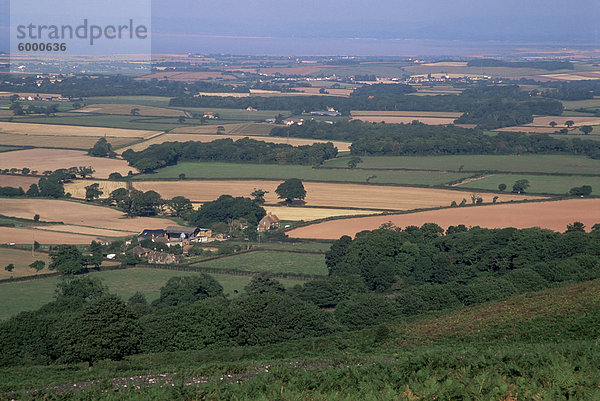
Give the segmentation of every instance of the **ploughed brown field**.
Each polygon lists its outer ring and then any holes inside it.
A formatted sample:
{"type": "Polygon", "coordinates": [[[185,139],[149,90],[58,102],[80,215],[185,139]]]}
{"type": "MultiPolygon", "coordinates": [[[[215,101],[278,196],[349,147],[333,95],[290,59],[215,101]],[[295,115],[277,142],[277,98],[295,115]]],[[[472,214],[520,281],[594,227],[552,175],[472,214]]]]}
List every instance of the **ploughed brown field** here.
{"type": "Polygon", "coordinates": [[[436,223],[445,229],[451,225],[465,224],[467,226],[478,226],[486,228],[500,228],[511,227],[520,228],[539,227],[561,232],[565,230],[567,225],[576,221],[584,223],[588,230],[595,224],[600,222],[600,199],[574,199],[569,200],[512,204],[505,204],[446,209],[399,215],[364,217],[330,221],[299,228],[288,232],[288,236],[299,238],[336,239],[344,235],[353,236],[360,231],[376,229],[385,223],[390,222],[396,226],[403,228],[410,225],[420,226],[425,223],[436,223]]]}
{"type": "Polygon", "coordinates": [[[93,176],[99,178],[107,178],[110,173],[114,172],[118,172],[125,176],[131,170],[137,171],[128,165],[126,161],[118,159],[101,158],[91,157],[82,151],[58,149],[28,149],[26,150],[0,153],[0,169],[15,168],[22,168],[26,167],[41,173],[48,170],[84,166],[92,166],[96,171],[93,176]]]}
{"type": "MultiPolygon", "coordinates": [[[[313,206],[322,206],[336,208],[354,208],[384,210],[406,210],[444,206],[449,206],[452,201],[460,203],[463,198],[470,202],[472,191],[460,191],[440,189],[391,186],[327,183],[312,182],[304,182],[304,186],[307,193],[306,200],[306,205],[313,206]]],[[[276,197],[275,189],[283,181],[259,180],[186,180],[184,181],[137,181],[132,184],[136,189],[145,191],[153,190],[161,194],[163,198],[169,199],[179,195],[185,196],[195,202],[202,202],[211,201],[223,194],[248,197],[256,187],[270,192],[265,197],[267,203],[273,204],[282,201],[276,197]]],[[[494,196],[498,196],[498,202],[514,200],[533,199],[540,197],[508,194],[481,193],[485,203],[491,202],[494,196]]]]}
{"type": "Polygon", "coordinates": [[[321,143],[332,142],[335,147],[340,151],[349,151],[351,143],[349,142],[331,141],[308,139],[286,138],[277,137],[228,135],[226,134],[172,134],[170,133],[157,136],[146,141],[118,150],[121,152],[130,149],[137,151],[145,150],[150,145],[176,141],[181,142],[191,141],[202,142],[211,142],[220,139],[230,138],[235,141],[244,138],[248,137],[255,140],[278,144],[287,144],[295,146],[310,145],[317,143],[321,143]]]}
{"type": "MultiPolygon", "coordinates": [[[[174,224],[172,220],[161,218],[140,217],[128,218],[121,212],[111,208],[82,203],[59,200],[35,199],[0,199],[0,209],[3,215],[28,219],[32,219],[35,214],[40,214],[40,221],[51,222],[63,222],[66,226],[59,225],[53,226],[39,226],[34,230],[40,234],[47,233],[51,230],[65,231],[69,233],[82,234],[93,236],[126,236],[131,234],[138,233],[147,228],[162,228],[174,224]]],[[[48,243],[59,243],[61,242],[52,240],[48,243]]],[[[31,243],[31,234],[26,242],[31,243]]],[[[5,240],[2,242],[18,242],[5,240]]]]}

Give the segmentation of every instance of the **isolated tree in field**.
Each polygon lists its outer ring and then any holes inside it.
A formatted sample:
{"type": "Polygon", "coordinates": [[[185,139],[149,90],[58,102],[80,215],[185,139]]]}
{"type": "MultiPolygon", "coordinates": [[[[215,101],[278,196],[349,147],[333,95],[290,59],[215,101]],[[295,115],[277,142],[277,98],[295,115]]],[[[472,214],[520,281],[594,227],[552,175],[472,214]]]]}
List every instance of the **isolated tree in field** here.
{"type": "Polygon", "coordinates": [[[37,271],[41,271],[45,266],[45,262],[41,260],[37,260],[30,264],[29,267],[34,269],[37,271]]]}
{"type": "Polygon", "coordinates": [[[112,149],[112,145],[105,139],[107,138],[101,137],[91,149],[89,149],[88,154],[95,157],[113,157],[115,154],[112,149]]]}
{"type": "Polygon", "coordinates": [[[269,192],[261,189],[257,189],[255,188],[253,192],[250,194],[253,198],[253,201],[261,205],[265,203],[265,199],[264,196],[269,192]]]}
{"type": "Polygon", "coordinates": [[[86,193],[85,197],[86,201],[91,201],[95,199],[98,199],[103,193],[102,189],[101,191],[98,183],[94,183],[90,185],[85,187],[86,193]]]}
{"type": "Polygon", "coordinates": [[[350,169],[352,169],[356,168],[358,164],[363,162],[363,160],[359,157],[352,157],[348,162],[347,164],[350,169]]]}
{"type": "Polygon", "coordinates": [[[39,222],[40,218],[40,215],[39,214],[35,214],[33,218],[34,223],[35,222],[39,222]]]}
{"type": "Polygon", "coordinates": [[[529,181],[526,179],[520,179],[522,180],[518,180],[513,184],[512,191],[514,193],[524,193],[526,189],[530,187],[529,181]]]}
{"type": "Polygon", "coordinates": [[[580,187],[574,187],[570,189],[569,194],[575,196],[589,196],[592,192],[592,187],[589,185],[584,185],[580,187]]]}
{"type": "Polygon", "coordinates": [[[194,209],[191,201],[183,196],[176,196],[166,203],[171,210],[173,216],[180,217],[186,216],[190,212],[194,209]]]}
{"type": "Polygon", "coordinates": [[[9,272],[12,272],[13,271],[15,267],[14,264],[10,263],[12,264],[10,264],[6,266],[5,265],[5,270],[9,272]]]}
{"type": "Polygon", "coordinates": [[[583,125],[585,126],[581,126],[579,129],[584,135],[588,135],[589,134],[593,131],[593,127],[588,125],[583,125]]]}
{"type": "Polygon", "coordinates": [[[548,124],[553,128],[557,126],[557,123],[555,121],[552,121],[548,124]]]}
{"type": "Polygon", "coordinates": [[[21,172],[23,175],[27,175],[32,171],[29,168],[25,167],[26,168],[22,168],[21,172]]]}
{"type": "Polygon", "coordinates": [[[114,173],[110,173],[108,179],[111,180],[122,180],[123,178],[122,174],[121,174],[117,172],[112,172],[114,173]]]}
{"type": "Polygon", "coordinates": [[[301,180],[296,178],[292,178],[285,181],[278,186],[275,191],[280,199],[284,199],[286,203],[290,204],[296,199],[301,200],[305,200],[306,192],[301,180]]]}
{"type": "Polygon", "coordinates": [[[91,166],[85,167],[87,166],[79,166],[81,167],[77,167],[77,171],[76,174],[80,176],[84,179],[92,175],[95,171],[91,166]]]}
{"type": "Polygon", "coordinates": [[[507,185],[503,183],[499,184],[498,187],[499,191],[504,192],[502,191],[506,190],[507,185]]]}
{"type": "Polygon", "coordinates": [[[133,108],[130,110],[130,114],[133,116],[138,116],[140,115],[140,111],[139,108],[133,108]]]}
{"type": "Polygon", "coordinates": [[[566,120],[564,124],[569,128],[571,128],[575,124],[573,120],[566,120]]]}

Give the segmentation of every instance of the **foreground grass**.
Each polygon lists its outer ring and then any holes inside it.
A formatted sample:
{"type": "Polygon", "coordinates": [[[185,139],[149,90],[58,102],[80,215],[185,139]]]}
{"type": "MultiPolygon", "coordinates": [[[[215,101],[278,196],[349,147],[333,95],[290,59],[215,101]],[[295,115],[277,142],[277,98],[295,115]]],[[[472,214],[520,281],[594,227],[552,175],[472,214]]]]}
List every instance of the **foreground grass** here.
{"type": "Polygon", "coordinates": [[[369,183],[381,184],[430,185],[439,185],[455,181],[473,175],[466,173],[426,172],[418,171],[371,171],[355,169],[316,169],[309,166],[287,165],[268,165],[252,164],[183,162],[176,165],[160,169],[156,173],[137,176],[138,179],[156,180],[165,179],[177,179],[182,172],[189,179],[263,179],[284,180],[292,177],[311,181],[334,182],[363,183],[367,182],[367,178],[371,177],[369,183]]]}
{"type": "MultiPolygon", "coordinates": [[[[491,171],[545,173],[578,174],[593,174],[600,175],[600,160],[572,155],[455,155],[451,156],[443,156],[401,157],[360,157],[363,161],[356,168],[373,169],[418,169],[456,171],[462,170],[469,171],[491,171]]],[[[351,157],[342,157],[325,162],[324,167],[340,167],[345,168],[351,157]]]]}

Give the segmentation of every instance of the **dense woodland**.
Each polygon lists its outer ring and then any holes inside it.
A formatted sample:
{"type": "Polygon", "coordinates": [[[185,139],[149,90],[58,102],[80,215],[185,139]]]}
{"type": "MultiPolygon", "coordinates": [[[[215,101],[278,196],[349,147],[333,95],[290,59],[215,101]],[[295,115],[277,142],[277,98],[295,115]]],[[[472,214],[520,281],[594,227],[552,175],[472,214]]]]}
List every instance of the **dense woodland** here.
{"type": "Polygon", "coordinates": [[[151,172],[159,168],[177,164],[180,161],[211,161],[244,162],[268,164],[320,165],[323,161],[333,158],[337,155],[337,150],[332,143],[316,143],[312,145],[295,146],[284,144],[277,144],[246,138],[236,140],[228,139],[220,139],[207,143],[190,141],[186,142],[167,142],[160,144],[155,144],[142,151],[136,152],[130,149],[124,152],[122,156],[134,167],[144,172],[151,172]]]}
{"type": "Polygon", "coordinates": [[[531,135],[520,133],[499,133],[490,135],[476,129],[469,129],[453,126],[432,126],[420,123],[402,124],[377,124],[355,121],[330,124],[309,121],[300,126],[276,127],[269,134],[275,136],[352,141],[351,153],[359,156],[368,155],[444,155],[467,154],[519,154],[528,153],[543,154],[560,153],[585,155],[594,158],[600,158],[600,143],[592,140],[570,139],[559,139],[546,135],[531,135]]]}
{"type": "MultiPolygon", "coordinates": [[[[150,304],[140,293],[125,301],[109,293],[99,281],[83,276],[67,275],[59,285],[55,301],[34,312],[24,312],[0,324],[0,366],[87,361],[91,364],[100,359],[118,359],[137,353],[200,349],[239,345],[263,345],[354,330],[431,311],[476,304],[571,282],[579,282],[600,277],[600,225],[593,226],[591,233],[585,233],[580,223],[573,223],[563,234],[541,229],[491,229],[451,227],[445,232],[435,224],[400,229],[389,227],[359,234],[354,240],[344,236],[334,244],[325,256],[330,277],[309,282],[287,290],[266,273],[254,277],[243,294],[234,299],[227,299],[219,283],[206,274],[170,279],[160,291],[160,297],[150,304]],[[329,312],[324,309],[333,307],[335,311],[329,312]]],[[[59,253],[53,253],[53,265],[73,262],[69,257],[57,260],[59,253]]]]}

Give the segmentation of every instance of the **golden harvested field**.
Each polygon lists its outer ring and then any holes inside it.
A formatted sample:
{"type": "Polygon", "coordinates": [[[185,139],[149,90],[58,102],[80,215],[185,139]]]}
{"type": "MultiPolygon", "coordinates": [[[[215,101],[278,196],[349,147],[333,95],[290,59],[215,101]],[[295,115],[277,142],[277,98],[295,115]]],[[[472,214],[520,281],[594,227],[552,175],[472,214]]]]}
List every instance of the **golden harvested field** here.
{"type": "Polygon", "coordinates": [[[26,150],[0,153],[0,168],[4,169],[9,168],[20,168],[27,167],[40,173],[47,170],[57,170],[55,169],[83,166],[92,166],[96,171],[93,177],[103,178],[107,178],[110,173],[114,172],[118,172],[126,176],[129,170],[136,170],[128,165],[126,161],[119,159],[99,158],[88,156],[85,152],[73,150],[55,149],[28,149],[26,150]]]}
{"type": "Polygon", "coordinates": [[[565,127],[558,127],[553,128],[549,127],[543,127],[521,126],[514,126],[510,127],[506,127],[493,130],[499,132],[514,132],[535,133],[539,133],[550,134],[554,133],[561,128],[565,127]]]}
{"type": "Polygon", "coordinates": [[[153,73],[135,79],[140,80],[150,80],[154,79],[163,80],[165,76],[172,81],[187,81],[189,82],[199,80],[224,79],[234,79],[235,77],[231,75],[226,75],[220,72],[182,72],[164,71],[153,73]]]}
{"type": "MultiPolygon", "coordinates": [[[[101,137],[84,137],[72,136],[38,135],[16,134],[0,133],[0,145],[6,145],[32,147],[57,148],[77,149],[86,150],[91,148],[101,137]]],[[[143,138],[120,138],[108,137],[106,141],[110,142],[115,149],[132,143],[143,138]]]]}
{"type": "Polygon", "coordinates": [[[362,117],[380,116],[393,117],[417,117],[415,118],[424,117],[451,118],[455,119],[461,116],[463,114],[459,112],[446,112],[424,111],[364,111],[359,110],[355,111],[351,111],[351,117],[355,118],[362,117]]]}
{"type": "Polygon", "coordinates": [[[32,244],[34,240],[42,244],[89,244],[92,240],[99,239],[93,236],[77,234],[60,233],[29,228],[0,227],[0,243],[32,244]]]}
{"type": "Polygon", "coordinates": [[[104,114],[127,115],[131,115],[131,110],[137,108],[140,116],[157,116],[174,117],[187,116],[184,111],[180,110],[158,107],[140,105],[130,104],[94,104],[81,109],[75,110],[73,112],[82,113],[97,113],[104,114]]]}
{"type": "Polygon", "coordinates": [[[111,192],[117,189],[126,187],[126,183],[118,181],[109,181],[87,180],[75,180],[74,182],[68,183],[64,185],[65,189],[65,193],[71,193],[73,198],[81,199],[85,199],[85,194],[86,192],[85,187],[95,183],[99,183],[100,189],[103,193],[100,197],[101,199],[108,198],[111,192]]]}
{"type": "MultiPolygon", "coordinates": [[[[235,124],[226,124],[222,125],[223,129],[222,134],[252,136],[267,136],[273,127],[273,124],[263,123],[237,123],[235,124]]],[[[179,127],[172,130],[168,133],[191,134],[216,134],[218,125],[200,125],[202,126],[179,127]]]]}
{"type": "Polygon", "coordinates": [[[573,81],[577,81],[595,79],[600,79],[600,72],[589,71],[587,72],[563,73],[559,74],[546,74],[539,76],[543,78],[548,78],[554,80],[558,80],[562,81],[564,80],[573,81]]]}
{"type": "Polygon", "coordinates": [[[381,211],[373,210],[357,210],[345,209],[323,208],[295,207],[275,206],[265,206],[265,210],[276,215],[282,220],[300,221],[301,220],[308,221],[338,216],[348,216],[359,215],[376,214],[381,213],[381,211]]]}
{"type": "Polygon", "coordinates": [[[529,124],[524,125],[527,126],[533,126],[544,127],[549,126],[549,123],[553,121],[557,123],[555,129],[559,129],[565,126],[565,122],[570,120],[574,122],[576,127],[584,125],[600,125],[600,118],[594,117],[582,117],[548,116],[542,116],[540,117],[534,117],[534,121],[529,124]]]}
{"type": "Polygon", "coordinates": [[[436,62],[432,63],[425,63],[421,64],[422,66],[437,67],[465,67],[467,66],[467,62],[436,62]]]}
{"type": "Polygon", "coordinates": [[[0,134],[8,133],[26,135],[59,136],[93,137],[137,138],[146,138],[156,134],[158,131],[124,129],[97,127],[90,127],[63,125],[47,124],[41,124],[4,122],[0,122],[0,134]]]}
{"type": "Polygon", "coordinates": [[[409,225],[415,225],[419,226],[425,223],[436,223],[445,229],[451,225],[464,224],[468,226],[480,226],[486,228],[496,228],[513,227],[517,228],[540,227],[562,232],[566,229],[566,225],[576,221],[584,223],[588,229],[593,225],[600,222],[600,199],[576,199],[570,200],[528,203],[492,205],[438,210],[400,215],[377,216],[330,221],[299,228],[288,232],[291,237],[327,239],[336,239],[343,235],[354,236],[357,232],[376,229],[386,222],[390,222],[399,227],[405,227],[409,225]]]}
{"type": "Polygon", "coordinates": [[[40,226],[36,227],[36,230],[41,231],[46,231],[66,233],[72,233],[102,237],[121,237],[131,235],[130,231],[117,230],[113,230],[98,228],[89,227],[74,225],[49,225],[47,226],[40,226]]]}
{"type": "Polygon", "coordinates": [[[330,88],[325,88],[328,93],[326,94],[321,94],[320,91],[321,88],[317,87],[295,87],[291,89],[299,91],[295,94],[314,95],[334,96],[341,97],[349,97],[353,91],[352,89],[330,88]]]}
{"type": "Polygon", "coordinates": [[[7,248],[0,248],[0,274],[0,279],[7,279],[11,277],[20,277],[29,276],[37,274],[47,274],[52,272],[47,269],[50,259],[47,253],[35,252],[32,257],[32,252],[29,250],[23,250],[7,248]],[[46,267],[37,273],[35,269],[30,268],[29,265],[37,260],[41,260],[46,263],[46,267]],[[12,272],[8,272],[3,268],[10,264],[14,264],[15,268],[12,272]]]}
{"type": "MultiPolygon", "coordinates": [[[[335,208],[356,208],[386,210],[408,210],[444,206],[448,206],[453,201],[460,203],[463,198],[469,200],[473,191],[459,191],[439,189],[389,186],[308,182],[303,182],[307,193],[306,202],[307,206],[321,206],[335,208]]],[[[182,195],[196,202],[212,201],[224,193],[234,196],[247,196],[257,187],[269,192],[265,198],[267,203],[274,204],[281,201],[274,192],[281,181],[259,180],[246,180],[242,181],[226,180],[188,180],[184,181],[137,181],[133,184],[135,188],[143,191],[154,190],[169,199],[175,196],[182,195]]],[[[499,202],[513,200],[532,199],[540,197],[505,194],[497,194],[499,202]]],[[[496,194],[490,193],[481,194],[486,203],[491,201],[496,194]]]]}
{"type": "MultiPolygon", "coordinates": [[[[174,224],[170,219],[144,217],[126,218],[122,212],[111,208],[69,201],[40,199],[0,199],[0,209],[5,216],[31,219],[36,214],[40,214],[40,221],[47,221],[62,222],[68,225],[84,227],[78,230],[86,233],[88,228],[100,228],[128,233],[138,233],[147,228],[159,228],[174,224]]],[[[47,226],[39,226],[39,230],[34,230],[41,232],[47,226]]]]}
{"type": "MultiPolygon", "coordinates": [[[[23,188],[26,191],[31,184],[37,184],[40,178],[36,177],[20,176],[7,175],[0,175],[0,186],[19,187],[23,188]]],[[[1,210],[0,213],[1,215],[1,210]]]]}
{"type": "Polygon", "coordinates": [[[384,116],[361,116],[357,117],[353,117],[354,120],[360,120],[366,122],[372,122],[376,123],[383,122],[390,124],[407,124],[413,122],[415,119],[424,124],[431,125],[446,125],[454,123],[455,118],[446,118],[426,117],[408,116],[404,117],[384,116]]]}
{"type": "MultiPolygon", "coordinates": [[[[118,150],[121,152],[131,148],[135,151],[141,151],[154,144],[159,144],[164,142],[175,141],[183,142],[187,141],[210,142],[219,139],[230,138],[235,141],[249,136],[246,135],[242,136],[237,135],[215,134],[169,134],[171,133],[153,137],[152,139],[118,150]]],[[[351,142],[328,141],[308,139],[287,138],[275,137],[252,136],[249,138],[259,141],[278,144],[289,144],[294,146],[309,145],[316,143],[321,143],[332,142],[339,151],[349,151],[351,142]]]]}
{"type": "Polygon", "coordinates": [[[250,93],[227,92],[198,92],[197,95],[199,96],[203,96],[224,97],[232,97],[236,98],[249,97],[250,93]]]}

